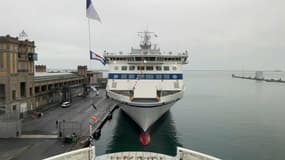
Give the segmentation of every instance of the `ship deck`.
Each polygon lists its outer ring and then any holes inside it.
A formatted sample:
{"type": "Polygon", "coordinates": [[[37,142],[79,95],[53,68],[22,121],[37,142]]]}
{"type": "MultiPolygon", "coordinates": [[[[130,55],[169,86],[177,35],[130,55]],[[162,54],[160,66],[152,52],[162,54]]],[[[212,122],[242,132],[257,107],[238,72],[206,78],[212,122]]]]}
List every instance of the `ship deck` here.
{"type": "Polygon", "coordinates": [[[177,160],[175,159],[177,158],[166,155],[157,153],[147,152],[118,152],[120,153],[116,153],[108,154],[96,157],[96,160],[177,160]]]}
{"type": "Polygon", "coordinates": [[[45,159],[46,160],[221,160],[221,159],[205,154],[187,149],[179,147],[177,147],[177,155],[175,156],[171,156],[163,154],[150,152],[139,152],[141,151],[133,152],[120,152],[107,154],[99,156],[95,156],[95,147],[91,147],[93,148],[86,148],[69,152],[59,155],[45,159]]]}

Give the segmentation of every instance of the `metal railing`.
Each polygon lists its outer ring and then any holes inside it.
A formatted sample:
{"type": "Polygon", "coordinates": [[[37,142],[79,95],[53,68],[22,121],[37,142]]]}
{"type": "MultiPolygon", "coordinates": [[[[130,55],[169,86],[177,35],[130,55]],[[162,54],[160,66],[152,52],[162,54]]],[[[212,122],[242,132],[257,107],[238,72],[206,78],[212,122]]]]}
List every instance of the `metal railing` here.
{"type": "Polygon", "coordinates": [[[20,118],[20,113],[18,112],[5,112],[5,113],[0,115],[0,121],[13,121],[21,119],[20,118]]]}
{"type": "Polygon", "coordinates": [[[95,148],[94,146],[90,148],[85,148],[69,152],[58,155],[48,158],[44,159],[45,160],[95,160],[95,148]]]}
{"type": "Polygon", "coordinates": [[[203,153],[198,152],[183,148],[179,147],[177,147],[177,154],[176,156],[177,160],[222,160],[220,159],[203,153]]]}

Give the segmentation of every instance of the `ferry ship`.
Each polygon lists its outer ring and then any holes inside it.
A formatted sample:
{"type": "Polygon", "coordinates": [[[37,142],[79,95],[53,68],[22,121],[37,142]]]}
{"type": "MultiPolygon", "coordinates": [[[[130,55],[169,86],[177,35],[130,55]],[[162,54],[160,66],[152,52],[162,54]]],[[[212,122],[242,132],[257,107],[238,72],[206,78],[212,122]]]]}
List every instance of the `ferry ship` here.
{"type": "Polygon", "coordinates": [[[109,69],[106,91],[107,96],[112,99],[119,102],[120,108],[136,122],[144,132],[148,131],[149,127],[153,124],[179,100],[183,97],[184,88],[183,79],[182,66],[188,63],[188,51],[183,51],[185,52],[175,54],[171,52],[165,53],[161,52],[155,43],[153,46],[150,39],[158,36],[152,32],[145,31],[143,32],[139,32],[139,35],[142,39],[139,49],[131,48],[131,51],[128,55],[121,52],[117,54],[105,52],[104,56],[108,65],[109,69]]]}

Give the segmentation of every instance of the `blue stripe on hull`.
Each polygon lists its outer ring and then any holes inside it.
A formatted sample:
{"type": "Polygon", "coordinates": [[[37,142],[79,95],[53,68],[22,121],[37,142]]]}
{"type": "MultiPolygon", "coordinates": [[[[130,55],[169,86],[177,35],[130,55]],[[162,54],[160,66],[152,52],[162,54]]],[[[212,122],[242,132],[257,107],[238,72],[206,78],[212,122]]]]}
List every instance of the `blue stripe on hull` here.
{"type": "Polygon", "coordinates": [[[123,73],[109,73],[108,75],[108,79],[128,79],[133,80],[137,79],[152,80],[182,80],[183,78],[183,74],[139,74],[123,73]]]}

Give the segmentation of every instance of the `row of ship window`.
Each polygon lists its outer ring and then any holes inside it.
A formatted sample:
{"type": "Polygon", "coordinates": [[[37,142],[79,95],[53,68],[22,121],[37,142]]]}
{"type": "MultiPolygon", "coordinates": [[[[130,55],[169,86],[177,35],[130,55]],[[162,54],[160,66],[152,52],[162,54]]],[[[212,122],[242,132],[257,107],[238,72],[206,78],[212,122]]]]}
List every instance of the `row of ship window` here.
{"type": "MultiPolygon", "coordinates": [[[[128,71],[126,70],[132,71],[136,70],[136,69],[140,71],[146,70],[147,71],[154,71],[152,70],[161,71],[170,71],[170,67],[168,66],[154,66],[156,67],[152,66],[121,66],[121,70],[124,71],[128,71]]],[[[172,70],[175,71],[177,70],[177,67],[176,66],[172,66],[172,70]]],[[[116,66],[115,65],[114,70],[119,70],[119,68],[120,67],[116,66]]]]}
{"type": "Polygon", "coordinates": [[[167,58],[159,57],[155,58],[157,57],[133,57],[125,58],[121,57],[119,58],[110,58],[111,61],[128,61],[126,60],[131,61],[145,61],[143,60],[150,61],[181,61],[181,57],[167,58]]]}
{"type": "Polygon", "coordinates": [[[109,79],[161,79],[159,80],[164,79],[181,79],[183,78],[182,74],[109,74],[109,79]]]}

